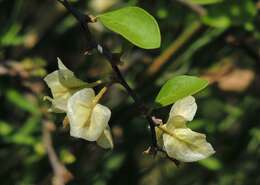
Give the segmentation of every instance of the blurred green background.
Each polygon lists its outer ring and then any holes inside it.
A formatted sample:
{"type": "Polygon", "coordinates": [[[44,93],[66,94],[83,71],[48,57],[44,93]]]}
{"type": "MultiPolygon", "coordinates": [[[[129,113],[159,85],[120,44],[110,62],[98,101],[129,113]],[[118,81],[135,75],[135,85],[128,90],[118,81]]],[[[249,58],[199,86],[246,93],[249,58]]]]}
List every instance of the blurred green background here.
{"type": "MultiPolygon", "coordinates": [[[[77,76],[89,82],[111,76],[111,69],[108,63],[95,52],[88,56],[83,55],[86,42],[84,35],[74,18],[58,3],[54,0],[31,1],[27,0],[0,0],[0,146],[0,185],[43,185],[52,183],[54,174],[45,145],[43,136],[45,125],[51,126],[51,136],[53,147],[60,161],[75,177],[67,184],[115,185],[119,184],[132,185],[200,185],[204,184],[217,185],[260,185],[260,76],[260,18],[259,13],[260,1],[246,0],[230,0],[201,6],[191,3],[197,1],[169,0],[154,1],[122,0],[72,0],[73,5],[84,12],[96,15],[103,12],[125,6],[134,5],[144,8],[156,18],[161,29],[162,48],[154,50],[143,50],[132,46],[119,36],[109,31],[97,23],[91,25],[91,31],[99,41],[115,52],[123,52],[120,68],[129,83],[148,105],[152,103],[161,86],[167,79],[180,74],[196,75],[209,80],[211,85],[196,96],[198,107],[198,113],[189,125],[193,130],[207,134],[207,139],[215,148],[216,154],[201,162],[181,164],[178,168],[170,161],[161,156],[148,156],[141,154],[150,144],[150,135],[146,120],[139,116],[133,102],[121,86],[113,84],[102,102],[112,109],[112,118],[110,122],[115,143],[114,151],[107,151],[100,148],[94,143],[70,137],[68,130],[62,127],[63,115],[47,113],[47,109],[50,105],[42,100],[43,95],[51,95],[42,78],[57,68],[56,57],[60,57],[66,66],[73,70],[77,76]]],[[[166,121],[169,107],[155,111],[156,116],[166,121]]]]}

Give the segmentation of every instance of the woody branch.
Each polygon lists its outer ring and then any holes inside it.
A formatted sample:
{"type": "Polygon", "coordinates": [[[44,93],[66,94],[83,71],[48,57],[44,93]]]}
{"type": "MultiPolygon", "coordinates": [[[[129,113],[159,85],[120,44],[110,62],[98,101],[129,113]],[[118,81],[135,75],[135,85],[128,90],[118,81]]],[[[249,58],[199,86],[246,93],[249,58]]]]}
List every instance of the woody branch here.
{"type": "MultiPolygon", "coordinates": [[[[157,144],[156,133],[155,131],[156,123],[154,123],[151,113],[147,107],[144,103],[138,96],[134,90],[130,87],[126,81],[117,65],[119,63],[121,63],[120,59],[107,48],[98,43],[94,38],[90,32],[88,24],[91,23],[96,22],[96,19],[90,15],[87,15],[82,13],[71,5],[67,0],[56,0],[58,1],[76,18],[84,32],[87,40],[87,46],[86,50],[87,53],[92,51],[93,50],[97,50],[99,54],[101,54],[110,64],[114,72],[116,79],[117,82],[121,84],[132,98],[134,100],[135,104],[138,108],[140,114],[144,116],[148,123],[150,128],[151,134],[151,146],[149,149],[149,153],[155,155],[158,151],[162,152],[162,149],[159,148],[157,144]]],[[[170,158],[169,156],[166,157],[170,158]]]]}

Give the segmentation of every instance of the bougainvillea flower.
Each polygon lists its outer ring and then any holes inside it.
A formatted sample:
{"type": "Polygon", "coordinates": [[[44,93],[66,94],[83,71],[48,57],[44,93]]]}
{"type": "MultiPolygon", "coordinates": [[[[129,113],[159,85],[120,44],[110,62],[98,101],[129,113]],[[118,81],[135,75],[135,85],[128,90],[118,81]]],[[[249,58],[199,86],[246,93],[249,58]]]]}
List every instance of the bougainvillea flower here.
{"type": "Polygon", "coordinates": [[[111,150],[114,146],[112,137],[111,133],[110,128],[108,125],[107,127],[104,131],[102,135],[98,138],[97,143],[97,144],[103,148],[107,149],[111,148],[111,150]]]}
{"type": "Polygon", "coordinates": [[[191,129],[187,128],[186,123],[188,121],[192,121],[197,109],[197,106],[194,97],[189,96],[177,101],[173,106],[172,106],[167,123],[163,125],[158,126],[157,133],[158,145],[163,147],[169,156],[183,162],[192,162],[204,159],[215,153],[215,152],[211,144],[206,141],[206,136],[200,133],[192,131],[191,129]]]}
{"type": "Polygon", "coordinates": [[[66,112],[67,108],[67,102],[69,97],[77,91],[83,88],[88,88],[93,87],[101,83],[99,81],[92,83],[87,83],[77,78],[72,71],[67,68],[58,57],[58,70],[55,71],[47,75],[44,79],[44,80],[50,88],[53,98],[47,97],[43,97],[46,99],[52,102],[52,107],[50,110],[57,113],[61,113],[66,112]]]}
{"type": "Polygon", "coordinates": [[[108,122],[111,116],[111,112],[109,108],[98,103],[99,100],[105,92],[105,88],[102,89],[96,97],[93,88],[85,88],[80,90],[72,95],[68,100],[67,111],[67,115],[69,120],[70,130],[70,135],[77,138],[81,138],[90,141],[96,141],[101,147],[106,148],[113,148],[113,143],[109,127],[108,122]]]}

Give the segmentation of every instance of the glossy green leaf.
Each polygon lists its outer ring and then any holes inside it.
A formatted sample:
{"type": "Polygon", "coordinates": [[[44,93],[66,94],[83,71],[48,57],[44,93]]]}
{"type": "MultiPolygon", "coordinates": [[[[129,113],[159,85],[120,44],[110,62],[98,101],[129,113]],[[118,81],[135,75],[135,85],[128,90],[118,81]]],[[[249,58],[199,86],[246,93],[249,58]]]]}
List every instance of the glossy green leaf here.
{"type": "Polygon", "coordinates": [[[204,5],[218,3],[222,2],[224,0],[190,0],[191,2],[195,4],[204,5]]]}
{"type": "Polygon", "coordinates": [[[192,95],[196,93],[204,88],[208,85],[208,81],[194,76],[181,75],[173,78],[169,80],[164,84],[156,98],[155,102],[163,106],[166,106],[175,102],[180,99],[190,95],[192,95]]]}
{"type": "Polygon", "coordinates": [[[144,10],[140,8],[136,7],[127,7],[121,9],[110,12],[97,16],[98,20],[99,20],[109,29],[121,35],[136,46],[147,49],[152,49],[160,47],[161,39],[159,27],[154,17],[144,10]]]}

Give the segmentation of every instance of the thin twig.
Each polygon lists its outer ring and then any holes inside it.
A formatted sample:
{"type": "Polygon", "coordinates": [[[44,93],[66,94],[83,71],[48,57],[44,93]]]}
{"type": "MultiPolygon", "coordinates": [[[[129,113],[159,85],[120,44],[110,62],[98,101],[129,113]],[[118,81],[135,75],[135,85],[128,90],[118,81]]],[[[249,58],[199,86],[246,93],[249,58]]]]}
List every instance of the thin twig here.
{"type": "Polygon", "coordinates": [[[52,166],[54,173],[53,181],[52,184],[55,185],[64,185],[66,184],[73,179],[73,176],[71,172],[60,162],[54,149],[53,146],[51,135],[51,131],[53,131],[55,127],[54,124],[46,121],[46,122],[43,123],[42,133],[43,131],[43,142],[47,152],[51,166],[52,166]]]}
{"type": "Polygon", "coordinates": [[[92,51],[90,50],[96,49],[110,64],[116,76],[118,81],[126,90],[131,97],[132,97],[141,113],[145,117],[149,124],[151,132],[152,146],[153,148],[157,148],[157,143],[156,138],[155,127],[152,120],[151,115],[150,117],[149,112],[145,105],[142,101],[128,84],[125,80],[119,69],[117,65],[121,61],[115,61],[119,59],[118,58],[113,56],[115,55],[111,52],[105,47],[95,41],[94,38],[91,33],[88,26],[88,23],[92,22],[93,18],[92,18],[88,15],[83,14],[72,6],[67,0],[58,0],[59,2],[63,4],[68,11],[75,17],[80,24],[82,28],[85,33],[86,38],[88,42],[87,52],[92,51]]]}
{"type": "Polygon", "coordinates": [[[72,6],[70,4],[67,0],[56,0],[59,2],[75,17],[80,24],[82,28],[86,33],[85,36],[88,42],[87,45],[88,43],[86,50],[88,51],[92,50],[92,49],[97,47],[97,44],[91,35],[91,33],[88,27],[88,23],[92,22],[96,22],[95,21],[91,16],[87,15],[86,15],[82,13],[72,6]]]}
{"type": "Polygon", "coordinates": [[[158,72],[158,71],[163,65],[167,63],[172,56],[192,37],[201,27],[202,25],[199,21],[195,21],[197,22],[194,22],[186,28],[182,34],[175,40],[174,40],[164,52],[156,58],[148,68],[145,73],[149,76],[151,76],[158,72]]]}
{"type": "Polygon", "coordinates": [[[207,14],[207,10],[201,6],[197,4],[192,3],[190,0],[174,0],[184,5],[185,6],[186,6],[192,10],[193,11],[200,16],[203,16],[207,14]]]}

